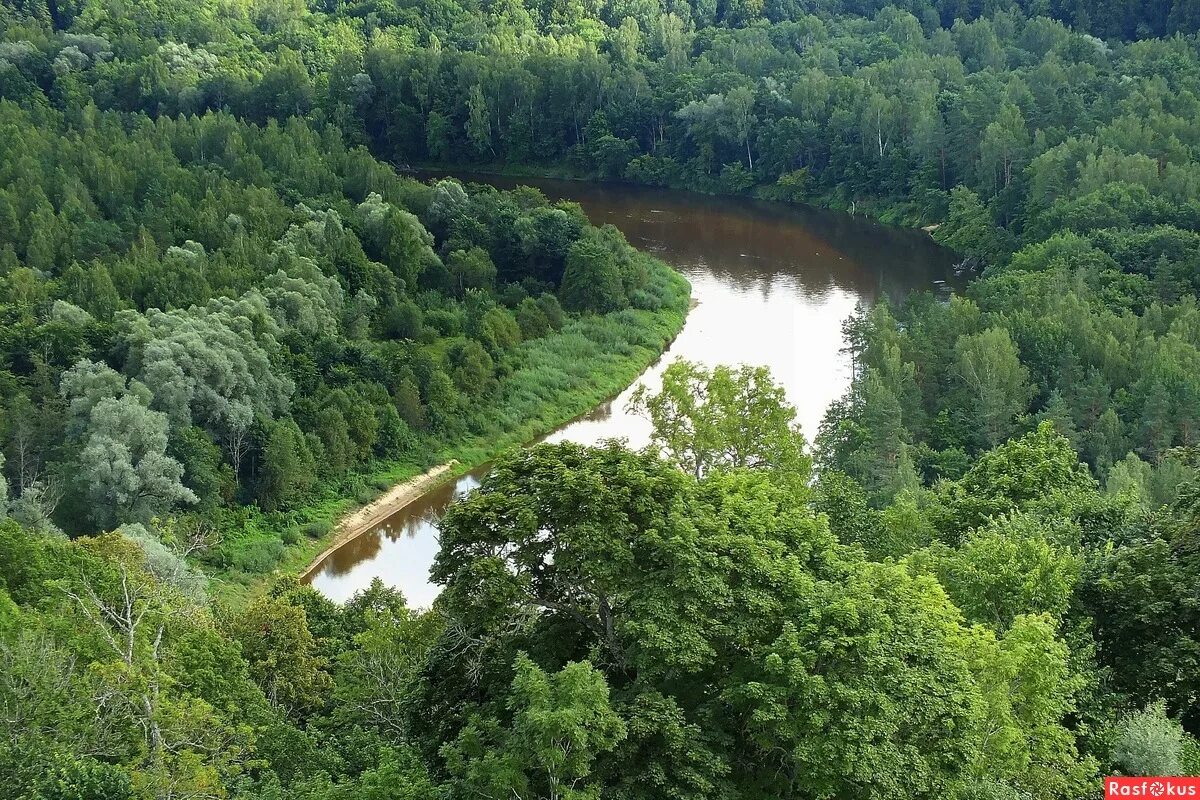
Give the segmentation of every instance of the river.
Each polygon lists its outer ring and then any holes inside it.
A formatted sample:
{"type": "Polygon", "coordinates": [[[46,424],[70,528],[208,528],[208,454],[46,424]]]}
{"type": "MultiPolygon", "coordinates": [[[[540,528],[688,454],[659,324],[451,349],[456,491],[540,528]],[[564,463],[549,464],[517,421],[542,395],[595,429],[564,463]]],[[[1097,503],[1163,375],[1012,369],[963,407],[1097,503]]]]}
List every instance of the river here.
{"type": "MultiPolygon", "coordinates": [[[[914,289],[941,289],[954,282],[953,255],[922,232],[888,227],[850,215],[743,199],[718,198],[677,191],[537,179],[518,179],[463,174],[459,177],[508,188],[518,184],[537,186],[550,198],[577,201],[594,224],[612,223],[638,248],[654,253],[685,275],[692,285],[695,306],[671,348],[626,391],[546,438],[591,444],[606,438],[623,438],[634,448],[646,445],[650,430],[647,420],[626,412],[626,401],[638,385],[656,386],[666,365],[678,357],[709,365],[743,363],[768,366],[798,412],[798,420],[810,443],[829,404],[844,394],[850,379],[850,366],[843,352],[842,322],[860,305],[870,305],[883,295],[898,297],[914,289]]],[[[429,582],[428,571],[438,550],[437,523],[446,505],[479,485],[486,468],[437,488],[331,554],[309,578],[313,587],[340,603],[378,578],[402,590],[413,607],[428,607],[440,588],[429,582]]]]}

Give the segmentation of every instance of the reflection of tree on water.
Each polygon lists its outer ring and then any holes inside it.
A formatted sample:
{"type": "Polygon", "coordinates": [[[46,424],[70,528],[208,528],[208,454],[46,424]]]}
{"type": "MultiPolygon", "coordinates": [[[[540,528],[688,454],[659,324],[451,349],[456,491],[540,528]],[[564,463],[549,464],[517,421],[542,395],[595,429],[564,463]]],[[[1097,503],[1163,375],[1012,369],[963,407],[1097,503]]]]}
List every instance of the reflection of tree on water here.
{"type": "Polygon", "coordinates": [[[314,575],[314,580],[321,581],[347,576],[357,565],[377,558],[383,549],[385,540],[393,545],[399,542],[437,536],[439,522],[447,506],[478,486],[485,469],[481,468],[454,481],[434,488],[414,501],[373,529],[351,540],[328,556],[314,575]]]}
{"type": "Polygon", "coordinates": [[[381,538],[377,529],[363,534],[341,546],[325,559],[318,572],[322,576],[341,576],[347,574],[359,563],[373,559],[379,554],[381,547],[381,538]]]}

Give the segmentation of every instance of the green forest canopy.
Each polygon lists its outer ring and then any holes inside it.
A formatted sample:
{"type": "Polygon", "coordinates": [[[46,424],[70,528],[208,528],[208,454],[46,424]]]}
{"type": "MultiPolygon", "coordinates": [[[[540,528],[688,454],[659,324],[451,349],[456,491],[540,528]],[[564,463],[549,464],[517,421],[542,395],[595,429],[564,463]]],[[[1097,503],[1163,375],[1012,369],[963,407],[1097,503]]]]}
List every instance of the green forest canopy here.
{"type": "Polygon", "coordinates": [[[853,798],[1077,798],[1097,795],[1100,775],[1200,772],[1197,450],[1200,433],[1200,54],[1196,3],[735,0],[683,2],[155,2],[8,0],[0,7],[0,337],[3,465],[0,570],[0,770],[17,798],[853,798]],[[865,312],[846,324],[855,383],[809,446],[767,374],[681,365],[643,407],[657,425],[654,453],[560,445],[511,454],[445,521],[435,577],[446,587],[433,612],[410,611],[398,592],[376,585],[341,608],[284,579],[233,607],[208,593],[229,581],[258,585],[303,534],[324,535],[316,507],[364,491],[377,470],[418,469],[458,447],[507,441],[560,419],[601,382],[648,361],[679,327],[687,296],[679,278],[567,204],[444,181],[424,186],[388,166],[430,162],[556,171],[827,205],[928,225],[980,275],[949,303],[921,294],[865,312]],[[748,439],[740,422],[751,407],[764,422],[748,439]]]}

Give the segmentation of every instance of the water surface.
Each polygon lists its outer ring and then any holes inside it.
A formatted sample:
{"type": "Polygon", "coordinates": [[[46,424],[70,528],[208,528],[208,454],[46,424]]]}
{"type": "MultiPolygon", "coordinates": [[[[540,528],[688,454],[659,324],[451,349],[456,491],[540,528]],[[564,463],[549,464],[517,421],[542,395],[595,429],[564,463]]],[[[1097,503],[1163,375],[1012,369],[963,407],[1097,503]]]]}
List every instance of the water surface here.
{"type": "MultiPolygon", "coordinates": [[[[577,201],[595,225],[611,223],[622,231],[630,243],[667,261],[690,280],[696,304],[672,347],[626,391],[547,437],[548,441],[572,441],[588,444],[619,437],[635,448],[646,445],[651,429],[646,419],[626,413],[627,400],[638,385],[659,386],[662,370],[677,357],[710,365],[743,363],[768,366],[798,412],[798,421],[811,442],[828,405],[844,393],[852,376],[843,348],[842,324],[860,304],[869,305],[884,295],[899,297],[913,289],[938,288],[953,280],[953,256],[924,233],[887,227],[855,216],[770,203],[626,186],[460,174],[460,178],[510,188],[518,184],[537,186],[550,198],[577,201]]],[[[313,586],[336,601],[342,602],[377,578],[402,590],[412,606],[428,606],[439,590],[428,581],[428,570],[438,550],[437,522],[446,505],[479,485],[485,468],[436,489],[330,555],[310,579],[313,586]]]]}

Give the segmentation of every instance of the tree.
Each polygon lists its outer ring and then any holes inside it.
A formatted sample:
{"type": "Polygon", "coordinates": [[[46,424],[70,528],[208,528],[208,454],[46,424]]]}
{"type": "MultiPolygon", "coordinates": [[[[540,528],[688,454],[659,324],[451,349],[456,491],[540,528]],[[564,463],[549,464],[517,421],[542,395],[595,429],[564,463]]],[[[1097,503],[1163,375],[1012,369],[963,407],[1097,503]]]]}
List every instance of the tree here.
{"type": "Polygon", "coordinates": [[[643,384],[630,399],[630,409],[649,418],[654,427],[650,444],[680,468],[698,478],[716,469],[762,469],[802,487],[808,481],[812,462],[806,453],[804,437],[795,421],[795,410],[788,404],[782,387],[774,383],[767,368],[716,366],[711,372],[692,362],[677,360],[664,370],[661,391],[653,396],[643,384]]]}
{"type": "Polygon", "coordinates": [[[253,108],[257,117],[264,120],[271,117],[284,118],[291,116],[302,116],[311,108],[313,101],[313,86],[307,70],[298,53],[286,47],[281,47],[277,52],[277,61],[262,77],[255,87],[253,108]]]}
{"type": "Polygon", "coordinates": [[[961,336],[955,344],[956,371],[968,392],[969,402],[976,428],[981,434],[986,445],[993,446],[1003,441],[1015,429],[1015,417],[1024,411],[1032,394],[1028,370],[1021,362],[1017,348],[1006,329],[994,327],[977,334],[961,336]]]}
{"type": "Polygon", "coordinates": [[[70,418],[68,431],[76,435],[82,435],[88,427],[93,410],[102,400],[131,396],[141,404],[148,404],[151,397],[149,389],[138,381],[129,381],[107,365],[99,362],[81,360],[61,375],[59,393],[68,403],[70,418]]]}
{"type": "Polygon", "coordinates": [[[371,255],[386,264],[397,277],[401,279],[408,290],[415,290],[422,274],[440,265],[440,261],[433,249],[434,239],[415,214],[385,202],[379,194],[372,192],[357,210],[364,222],[365,234],[364,246],[371,255]]]}
{"type": "Polygon", "coordinates": [[[760,790],[787,796],[821,796],[859,798],[947,797],[977,742],[969,728],[975,722],[977,697],[956,627],[956,612],[933,581],[910,578],[895,565],[868,564],[849,573],[844,584],[816,584],[811,618],[784,621],[777,639],[758,646],[756,678],[732,689],[734,708],[748,717],[747,743],[760,763],[760,790]],[[871,639],[877,624],[892,633],[878,644],[871,639]],[[853,610],[853,615],[845,618],[838,609],[853,610]]]}
{"type": "Polygon", "coordinates": [[[297,263],[289,264],[290,272],[281,269],[266,277],[262,293],[271,310],[272,315],[281,329],[295,332],[306,337],[330,336],[336,334],[344,300],[342,288],[335,280],[322,275],[310,259],[299,259],[297,263]]]}
{"type": "Polygon", "coordinates": [[[864,563],[840,546],[803,498],[756,470],[717,471],[700,481],[647,453],[630,453],[615,445],[595,450],[566,444],[517,452],[501,460],[479,490],[450,508],[443,521],[442,547],[431,575],[446,586],[439,600],[448,628],[432,650],[419,695],[420,719],[437,719],[429,735],[449,760],[471,746],[480,779],[515,774],[497,754],[503,731],[487,725],[510,694],[507,667],[517,649],[552,671],[581,653],[611,682],[622,681],[620,713],[632,742],[596,764],[602,784],[640,798],[664,797],[677,786],[749,796],[805,791],[841,797],[945,797],[979,743],[973,736],[978,698],[959,614],[932,579],[912,576],[903,566],[864,563]],[[685,756],[671,744],[687,741],[685,756]],[[694,731],[691,720],[708,720],[694,731]]]}
{"type": "Polygon", "coordinates": [[[960,185],[951,191],[947,221],[937,229],[936,234],[939,241],[974,261],[987,265],[1001,262],[1009,251],[1004,231],[997,227],[992,217],[975,192],[960,185]]]}
{"type": "Polygon", "coordinates": [[[215,443],[199,428],[193,426],[172,432],[167,453],[182,465],[184,472],[183,483],[198,496],[198,509],[209,510],[219,505],[232,501],[236,483],[232,468],[224,460],[221,448],[215,443]]]}
{"type": "Polygon", "coordinates": [[[472,86],[467,100],[468,110],[468,117],[466,123],[466,136],[473,146],[477,155],[494,154],[494,150],[492,146],[492,131],[490,117],[486,102],[481,87],[477,84],[472,86]]]}
{"type": "Polygon", "coordinates": [[[752,88],[741,86],[730,91],[725,97],[725,106],[730,116],[733,130],[737,139],[745,148],[749,168],[752,172],[754,168],[754,161],[751,150],[751,135],[757,122],[757,117],[753,114],[754,102],[754,94],[752,88]]]}
{"type": "Polygon", "coordinates": [[[566,258],[560,291],[563,306],[569,310],[602,313],[607,313],[626,307],[628,303],[622,283],[620,271],[611,251],[595,236],[587,236],[571,245],[566,258]]]}
{"type": "MultiPolygon", "coordinates": [[[[892,498],[902,482],[909,434],[903,424],[903,416],[901,404],[879,370],[869,369],[866,374],[861,388],[860,429],[866,441],[854,459],[855,475],[859,476],[877,503],[892,498]]],[[[911,471],[911,459],[907,464],[911,471]]]]}
{"type": "Polygon", "coordinates": [[[3,454],[0,454],[0,521],[8,517],[9,509],[9,496],[7,480],[3,474],[4,458],[3,454]]]}
{"type": "Polygon", "coordinates": [[[79,456],[79,479],[83,491],[90,500],[90,515],[95,526],[102,529],[124,522],[147,521],[153,516],[170,511],[177,505],[199,502],[196,493],[182,484],[183,466],[166,454],[168,443],[168,424],[166,415],[149,409],[133,395],[101,399],[90,411],[79,456]]]}
{"type": "Polygon", "coordinates": [[[262,294],[252,292],[235,300],[224,298],[211,301],[207,306],[167,312],[152,309],[144,315],[119,311],[114,323],[126,356],[126,371],[154,388],[151,406],[167,414],[176,426],[198,425],[215,437],[225,438],[235,471],[240,465],[240,448],[235,444],[241,441],[254,414],[270,419],[287,410],[294,383],[273,366],[270,351],[276,348],[280,332],[262,294]]]}
{"type": "Polygon", "coordinates": [[[479,289],[491,291],[495,286],[496,268],[486,250],[478,247],[474,247],[467,251],[457,250],[451,253],[447,261],[448,268],[459,294],[463,294],[469,289],[479,289]]]}
{"type": "Polygon", "coordinates": [[[426,150],[433,159],[440,161],[446,160],[450,157],[452,142],[451,135],[452,125],[450,120],[443,114],[437,111],[431,111],[426,121],[426,150]]]}
{"type": "Polygon", "coordinates": [[[316,644],[308,626],[304,609],[279,598],[264,597],[258,599],[229,622],[228,633],[241,644],[243,655],[249,665],[249,674],[263,690],[271,702],[278,705],[291,715],[302,718],[322,705],[331,682],[325,663],[315,652],[316,644]]]}
{"type": "Polygon", "coordinates": [[[122,300],[113,283],[109,270],[102,263],[94,262],[85,270],[80,270],[79,280],[73,284],[73,290],[69,298],[73,303],[86,310],[99,319],[108,320],[122,307],[122,300]]]}
{"type": "Polygon", "coordinates": [[[891,143],[891,133],[898,115],[898,104],[894,98],[889,98],[877,91],[866,95],[863,101],[861,124],[864,147],[869,143],[873,156],[882,162],[891,143]]]}
{"type": "Polygon", "coordinates": [[[424,319],[422,311],[416,304],[409,300],[404,300],[387,311],[384,316],[383,323],[384,332],[389,338],[415,340],[420,338],[424,324],[424,319]]]}
{"type": "Polygon", "coordinates": [[[285,508],[302,499],[316,480],[316,465],[303,434],[293,420],[288,419],[273,423],[261,457],[257,488],[257,495],[260,506],[267,511],[285,508]]]}
{"type": "Polygon", "coordinates": [[[830,528],[842,543],[861,545],[870,556],[881,560],[888,550],[881,513],[870,506],[867,495],[860,484],[844,473],[832,468],[823,468],[818,472],[813,495],[813,509],[829,518],[830,528]]]}
{"type": "Polygon", "coordinates": [[[485,396],[493,390],[496,384],[494,363],[491,357],[480,343],[471,339],[462,339],[455,343],[447,353],[447,365],[450,376],[458,390],[469,397],[485,396]]]}
{"type": "Polygon", "coordinates": [[[206,599],[207,578],[188,564],[181,555],[164,544],[162,540],[140,523],[123,526],[119,529],[120,533],[133,541],[142,551],[145,568],[161,585],[172,588],[190,601],[202,606],[206,599]]]}
{"type": "Polygon", "coordinates": [[[83,560],[78,574],[68,575],[60,581],[61,590],[101,646],[94,656],[103,694],[116,709],[115,722],[132,730],[141,742],[141,756],[135,763],[137,780],[149,793],[194,792],[210,784],[222,769],[236,769],[246,756],[245,734],[227,727],[208,704],[186,694],[176,695],[170,690],[171,678],[164,666],[166,650],[170,645],[169,628],[186,626],[196,609],[162,584],[145,568],[142,548],[123,535],[115,533],[89,540],[83,550],[92,558],[83,560]]]}
{"type": "Polygon", "coordinates": [[[1183,774],[1184,758],[1188,738],[1179,723],[1167,716],[1164,703],[1160,701],[1127,716],[1121,723],[1117,740],[1112,755],[1114,763],[1127,775],[1142,776],[1171,776],[1183,774]]]}
{"type": "Polygon", "coordinates": [[[1143,707],[1163,698],[1169,713],[1179,715],[1189,732],[1200,730],[1196,699],[1200,690],[1196,677],[1200,672],[1200,639],[1197,635],[1200,611],[1193,599],[1198,588],[1197,507],[1197,491],[1191,485],[1149,530],[1141,530],[1132,541],[1094,553],[1085,566],[1078,594],[1080,607],[1093,621],[1098,661],[1110,669],[1113,689],[1132,706],[1143,707]]]}
{"type": "Polygon", "coordinates": [[[983,705],[978,736],[979,748],[966,774],[996,781],[1016,789],[1020,796],[1071,798],[1083,795],[1094,785],[1095,761],[1078,754],[1072,732],[1064,726],[1063,721],[1075,708],[1074,698],[1082,679],[1071,670],[1068,646],[1055,637],[1055,624],[1045,616],[1017,616],[1006,633],[998,636],[983,628],[972,629],[972,665],[983,705]]]}
{"type": "Polygon", "coordinates": [[[1109,469],[1105,481],[1105,489],[1108,494],[1128,497],[1146,510],[1150,510],[1152,503],[1151,481],[1154,468],[1148,463],[1141,460],[1135,453],[1129,452],[1125,458],[1117,462],[1109,469]]]}
{"type": "Polygon", "coordinates": [[[507,704],[513,718],[510,727],[504,727],[495,719],[476,719],[463,730],[456,741],[442,749],[450,772],[460,784],[464,794],[487,798],[523,798],[544,797],[550,800],[583,800],[599,797],[601,785],[593,774],[593,762],[598,756],[613,749],[626,735],[625,725],[609,704],[609,689],[602,674],[588,663],[571,662],[555,674],[548,674],[523,653],[518,655],[514,664],[515,674],[507,704]]]}
{"type": "Polygon", "coordinates": [[[1049,541],[1041,522],[1034,517],[1026,515],[996,519],[984,527],[969,534],[954,551],[932,554],[938,579],[969,622],[984,624],[1002,633],[1021,615],[1045,614],[1057,622],[1064,617],[1073,596],[1080,569],[1079,559],[1070,551],[1049,541]]]}
{"type": "Polygon", "coordinates": [[[0,718],[13,733],[0,740],[0,765],[11,788],[34,785],[51,797],[69,798],[71,789],[80,791],[93,790],[97,800],[115,800],[129,797],[129,779],[124,770],[114,768],[106,772],[95,759],[81,755],[86,751],[103,752],[119,748],[119,735],[113,734],[119,720],[111,708],[97,708],[93,697],[105,688],[93,677],[83,676],[73,662],[72,653],[43,630],[35,629],[29,616],[21,615],[24,631],[7,632],[0,645],[0,718]]]}
{"type": "Polygon", "coordinates": [[[533,298],[526,297],[521,302],[516,311],[516,321],[521,333],[521,337],[525,340],[539,338],[551,332],[550,322],[540,306],[533,298]]]}
{"type": "Polygon", "coordinates": [[[1001,108],[996,120],[986,127],[980,147],[981,159],[992,189],[997,191],[1010,185],[1016,172],[1020,169],[1030,142],[1025,120],[1018,107],[1010,103],[1001,108]]]}
{"type": "Polygon", "coordinates": [[[1021,511],[1046,512],[1060,516],[1067,510],[1095,503],[1098,499],[1096,484],[1066,439],[1056,432],[1050,423],[1044,421],[1036,430],[984,453],[959,481],[947,482],[939,487],[940,499],[944,506],[939,525],[943,536],[956,541],[969,530],[1006,515],[1021,511]]]}
{"type": "Polygon", "coordinates": [[[417,614],[408,609],[399,593],[385,587],[376,579],[367,590],[358,594],[348,602],[341,616],[345,620],[357,620],[361,629],[353,633],[353,646],[341,652],[337,659],[335,696],[342,716],[354,725],[370,725],[391,741],[399,744],[411,739],[414,732],[406,725],[405,706],[415,693],[422,667],[436,638],[443,630],[442,621],[434,614],[417,614]]]}

